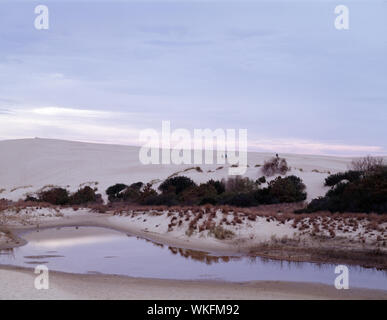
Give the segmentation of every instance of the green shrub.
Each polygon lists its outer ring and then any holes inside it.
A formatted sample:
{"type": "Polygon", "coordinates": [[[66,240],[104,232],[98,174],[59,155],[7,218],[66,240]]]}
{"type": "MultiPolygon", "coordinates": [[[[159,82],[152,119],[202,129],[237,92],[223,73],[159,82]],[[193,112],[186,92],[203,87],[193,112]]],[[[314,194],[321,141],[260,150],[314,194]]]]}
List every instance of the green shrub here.
{"type": "Polygon", "coordinates": [[[306,199],[307,195],[305,191],[306,187],[305,185],[299,177],[292,175],[284,178],[278,177],[269,183],[269,188],[268,186],[270,196],[273,203],[277,203],[296,202],[302,201],[306,199]]]}
{"type": "Polygon", "coordinates": [[[360,179],[362,173],[363,172],[359,171],[350,170],[346,172],[342,172],[335,174],[329,175],[325,180],[325,186],[333,186],[340,182],[344,181],[342,180],[347,180],[350,182],[352,182],[360,179]]]}
{"type": "Polygon", "coordinates": [[[153,199],[158,196],[157,192],[152,188],[152,184],[148,183],[148,185],[147,183],[141,192],[140,190],[140,194],[138,199],[136,200],[141,204],[146,205],[151,204],[152,200],[153,199]]]}
{"type": "Polygon", "coordinates": [[[109,187],[106,191],[106,193],[108,196],[109,201],[111,202],[120,200],[120,193],[129,186],[125,185],[127,184],[120,183],[118,183],[114,185],[109,187]]]}
{"type": "Polygon", "coordinates": [[[144,183],[142,182],[137,182],[132,184],[129,186],[129,187],[135,190],[139,190],[137,191],[141,190],[141,189],[144,185],[144,183]]]}
{"type": "Polygon", "coordinates": [[[193,181],[193,180],[187,177],[183,176],[178,176],[176,177],[168,178],[159,186],[159,190],[163,193],[173,193],[178,194],[190,187],[195,187],[196,185],[193,181]]]}
{"type": "Polygon", "coordinates": [[[373,170],[364,175],[362,175],[357,179],[344,183],[345,182],[337,182],[326,194],[325,196],[312,200],[310,204],[304,209],[297,211],[300,212],[312,212],[326,210],[333,212],[361,212],[368,213],[372,212],[381,213],[387,213],[387,165],[373,170]]]}
{"type": "Polygon", "coordinates": [[[205,184],[211,185],[216,189],[217,193],[217,194],[221,194],[226,191],[225,184],[223,181],[221,181],[211,179],[205,184]]]}
{"type": "Polygon", "coordinates": [[[177,199],[177,196],[173,193],[167,193],[163,194],[157,194],[149,195],[146,197],[142,198],[141,203],[143,205],[162,205],[171,206],[178,205],[179,203],[177,199]]]}
{"type": "Polygon", "coordinates": [[[230,205],[238,207],[248,207],[255,206],[259,204],[256,200],[256,198],[254,192],[241,193],[237,193],[227,192],[223,194],[222,194],[220,198],[219,199],[219,204],[230,205]]]}

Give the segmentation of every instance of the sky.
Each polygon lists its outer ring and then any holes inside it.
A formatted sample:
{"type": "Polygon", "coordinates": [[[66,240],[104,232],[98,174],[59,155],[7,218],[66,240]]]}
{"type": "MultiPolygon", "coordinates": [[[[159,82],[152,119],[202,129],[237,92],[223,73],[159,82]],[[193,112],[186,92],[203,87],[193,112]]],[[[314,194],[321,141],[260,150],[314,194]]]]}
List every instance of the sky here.
{"type": "Polygon", "coordinates": [[[38,1],[0,0],[0,140],[38,137],[120,144],[137,145],[140,130],[151,128],[161,131],[161,120],[171,121],[172,129],[247,129],[249,150],[256,151],[338,155],[387,155],[387,1],[368,0],[364,1],[262,1],[162,1],[76,1],[52,0],[38,1]],[[335,16],[334,9],[338,3],[349,7],[349,30],[337,30],[334,26],[335,16]],[[40,3],[49,7],[49,30],[38,30],[34,28],[35,8],[40,3]]]}

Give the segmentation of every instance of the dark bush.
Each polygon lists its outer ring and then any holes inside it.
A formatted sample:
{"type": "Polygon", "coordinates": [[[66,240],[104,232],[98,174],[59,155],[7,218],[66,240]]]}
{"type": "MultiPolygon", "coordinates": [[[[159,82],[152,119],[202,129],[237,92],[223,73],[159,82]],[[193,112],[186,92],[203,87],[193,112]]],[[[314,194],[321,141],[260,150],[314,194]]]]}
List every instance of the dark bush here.
{"type": "Polygon", "coordinates": [[[325,186],[333,186],[340,182],[344,181],[342,180],[347,180],[350,182],[352,182],[360,179],[362,173],[363,172],[359,171],[350,170],[346,172],[341,172],[336,174],[332,174],[328,176],[325,180],[325,186]]]}
{"type": "Polygon", "coordinates": [[[226,191],[225,185],[223,181],[221,181],[210,179],[206,184],[212,185],[215,188],[217,192],[217,194],[221,194],[226,191]]]}
{"type": "Polygon", "coordinates": [[[284,178],[278,177],[269,183],[269,193],[275,203],[292,202],[297,202],[305,200],[307,195],[305,191],[306,187],[305,185],[299,177],[292,175],[284,178]]]}
{"type": "Polygon", "coordinates": [[[147,204],[153,200],[150,199],[153,199],[158,196],[157,192],[153,189],[151,184],[149,182],[148,185],[147,183],[141,192],[140,190],[140,194],[138,199],[136,200],[141,204],[147,204]]]}
{"type": "Polygon", "coordinates": [[[178,177],[173,177],[166,180],[160,185],[158,189],[163,193],[173,193],[178,194],[190,187],[195,187],[196,185],[193,181],[193,180],[187,177],[183,176],[176,176],[178,177]]]}
{"type": "Polygon", "coordinates": [[[373,157],[369,155],[366,157],[354,160],[351,163],[350,168],[356,171],[360,171],[367,174],[367,173],[372,172],[384,166],[385,166],[383,157],[373,157]]]}
{"type": "Polygon", "coordinates": [[[39,201],[46,202],[56,205],[65,205],[69,203],[69,193],[66,189],[60,188],[52,188],[52,189],[45,191],[39,192],[38,197],[39,201]]]}
{"type": "Polygon", "coordinates": [[[118,194],[117,199],[120,200],[127,202],[136,202],[140,197],[140,190],[139,190],[136,188],[131,187],[127,187],[125,190],[118,194]]]}
{"type": "Polygon", "coordinates": [[[249,207],[254,206],[258,204],[255,197],[254,192],[250,192],[246,193],[225,193],[220,197],[219,202],[221,204],[225,204],[240,207],[249,207]]]}
{"type": "Polygon", "coordinates": [[[313,212],[323,210],[327,210],[333,212],[361,212],[368,213],[372,212],[381,213],[387,213],[387,166],[376,168],[373,172],[370,172],[360,176],[360,178],[346,183],[340,182],[336,184],[327,192],[325,196],[314,200],[304,209],[298,212],[313,212]]]}
{"type": "Polygon", "coordinates": [[[95,191],[95,190],[88,186],[84,186],[86,187],[80,189],[69,197],[69,203],[77,205],[89,203],[93,203],[97,201],[97,195],[95,191]]]}
{"type": "Polygon", "coordinates": [[[109,201],[111,202],[115,201],[120,200],[120,193],[129,186],[126,185],[121,183],[119,183],[109,187],[106,191],[106,193],[108,196],[109,201]]]}
{"type": "Polygon", "coordinates": [[[266,183],[266,177],[265,176],[261,176],[258,180],[257,178],[257,183],[260,184],[266,183]]]}
{"type": "Polygon", "coordinates": [[[27,195],[24,201],[27,202],[38,202],[39,200],[39,199],[33,196],[29,195],[27,195]]]}
{"type": "Polygon", "coordinates": [[[141,200],[141,204],[144,205],[162,205],[171,206],[178,205],[179,203],[177,199],[177,196],[173,193],[166,193],[164,194],[157,194],[149,195],[141,200]]]}
{"type": "Polygon", "coordinates": [[[129,187],[135,190],[139,190],[137,191],[141,190],[141,189],[144,185],[144,183],[142,182],[137,182],[132,184],[129,186],[129,187]]]}

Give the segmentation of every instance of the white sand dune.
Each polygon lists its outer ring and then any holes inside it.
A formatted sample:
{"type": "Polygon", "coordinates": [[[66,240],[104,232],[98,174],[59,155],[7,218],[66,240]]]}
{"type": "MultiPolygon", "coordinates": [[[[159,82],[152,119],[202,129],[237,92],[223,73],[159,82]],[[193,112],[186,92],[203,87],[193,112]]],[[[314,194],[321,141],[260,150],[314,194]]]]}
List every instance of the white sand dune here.
{"type": "MultiPolygon", "coordinates": [[[[70,141],[43,139],[21,139],[15,140],[0,141],[0,198],[7,198],[13,200],[17,200],[24,197],[26,193],[35,192],[43,187],[51,185],[66,187],[70,190],[75,191],[83,184],[88,184],[97,187],[106,200],[104,192],[108,186],[120,182],[128,184],[139,181],[147,182],[154,181],[161,181],[172,174],[197,165],[142,165],[139,160],[139,147],[75,142],[70,141]]],[[[293,174],[301,177],[307,186],[308,200],[325,194],[326,189],[323,185],[324,180],[328,174],[347,169],[351,159],[342,157],[284,154],[279,155],[285,157],[292,169],[288,174],[293,174]]],[[[191,170],[181,173],[197,182],[204,182],[210,179],[219,179],[228,177],[228,164],[221,169],[215,170],[221,165],[216,164],[212,165],[199,165],[204,171],[191,170]]],[[[274,156],[273,154],[248,152],[248,167],[245,176],[255,179],[261,176],[260,168],[255,166],[274,156]]]]}

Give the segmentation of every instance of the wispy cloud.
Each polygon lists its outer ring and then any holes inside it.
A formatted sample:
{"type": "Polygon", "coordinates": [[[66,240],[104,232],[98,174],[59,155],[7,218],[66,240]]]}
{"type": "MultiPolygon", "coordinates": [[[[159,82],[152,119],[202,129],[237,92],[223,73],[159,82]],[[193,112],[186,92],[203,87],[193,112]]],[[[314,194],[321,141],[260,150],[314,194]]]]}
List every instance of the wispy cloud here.
{"type": "MultiPolygon", "coordinates": [[[[107,111],[46,106],[47,107],[25,107],[9,112],[0,110],[0,137],[4,139],[17,138],[24,138],[34,136],[49,138],[58,138],[72,140],[117,144],[140,145],[139,135],[141,130],[146,128],[141,127],[139,119],[143,119],[146,115],[121,112],[107,111]]],[[[250,151],[272,152],[327,155],[358,156],[367,154],[380,155],[385,155],[386,151],[382,146],[370,145],[355,145],[325,141],[325,142],[310,140],[283,138],[273,139],[259,139],[249,138],[248,147],[250,151]]],[[[159,131],[161,123],[158,119],[153,119],[153,128],[159,131]]]]}
{"type": "Polygon", "coordinates": [[[117,116],[121,115],[118,113],[114,113],[106,111],[93,110],[81,109],[68,108],[54,107],[43,107],[39,108],[35,108],[31,110],[24,110],[24,112],[31,112],[38,115],[64,117],[68,117],[99,118],[104,118],[113,116],[113,115],[117,116]]]}
{"type": "Polygon", "coordinates": [[[257,151],[292,153],[309,154],[328,155],[332,154],[341,155],[355,156],[367,154],[382,155],[387,154],[382,146],[366,145],[355,145],[339,143],[329,142],[310,141],[299,139],[265,139],[261,140],[249,141],[250,148],[257,151]]]}

